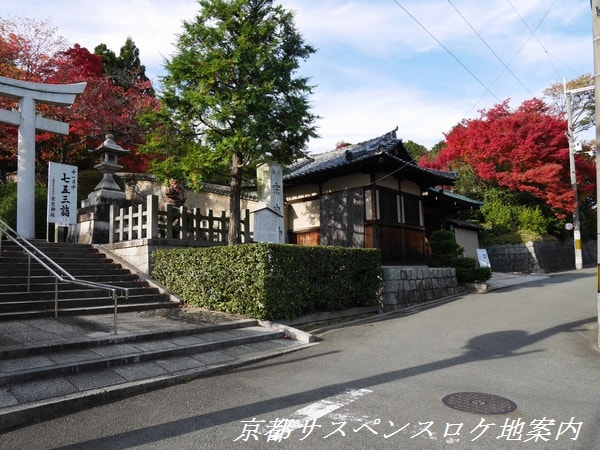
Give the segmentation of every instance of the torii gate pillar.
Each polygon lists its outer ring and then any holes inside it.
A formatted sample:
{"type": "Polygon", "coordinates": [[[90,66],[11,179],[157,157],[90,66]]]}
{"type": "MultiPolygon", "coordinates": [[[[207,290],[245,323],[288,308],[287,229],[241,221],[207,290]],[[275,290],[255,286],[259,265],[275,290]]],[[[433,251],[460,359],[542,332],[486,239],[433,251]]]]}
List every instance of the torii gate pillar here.
{"type": "Polygon", "coordinates": [[[18,126],[18,139],[17,204],[17,232],[26,239],[34,239],[35,233],[35,130],[48,131],[67,135],[69,131],[69,125],[66,123],[48,119],[36,114],[36,103],[55,105],[71,105],[75,100],[76,96],[84,91],[87,83],[63,84],[45,84],[21,81],[0,76],[0,96],[18,99],[19,110],[0,110],[0,122],[18,126]]]}

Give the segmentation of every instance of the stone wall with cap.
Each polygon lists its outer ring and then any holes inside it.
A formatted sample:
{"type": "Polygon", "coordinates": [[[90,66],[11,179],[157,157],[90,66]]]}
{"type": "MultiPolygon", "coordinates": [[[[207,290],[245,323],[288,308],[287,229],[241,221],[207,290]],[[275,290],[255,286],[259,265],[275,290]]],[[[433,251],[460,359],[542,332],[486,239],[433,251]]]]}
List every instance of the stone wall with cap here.
{"type": "Polygon", "coordinates": [[[384,310],[390,311],[414,304],[422,303],[458,294],[458,287],[455,268],[431,268],[423,266],[414,267],[396,266],[383,266],[382,270],[383,286],[383,298],[384,310]]]}
{"type": "MultiPolygon", "coordinates": [[[[493,272],[514,273],[548,273],[575,269],[575,258],[574,241],[537,242],[531,242],[509,245],[495,245],[486,247],[491,266],[493,272]]],[[[597,260],[597,241],[582,241],[582,254],[584,266],[596,264],[597,260]]]]}

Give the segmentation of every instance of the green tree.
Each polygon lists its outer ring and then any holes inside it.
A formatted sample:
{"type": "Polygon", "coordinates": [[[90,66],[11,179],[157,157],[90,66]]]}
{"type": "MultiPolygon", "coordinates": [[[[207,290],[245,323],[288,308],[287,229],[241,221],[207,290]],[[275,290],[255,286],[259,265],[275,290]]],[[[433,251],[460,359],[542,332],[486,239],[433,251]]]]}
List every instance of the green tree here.
{"type": "Polygon", "coordinates": [[[411,140],[406,141],[408,142],[402,143],[407,151],[414,160],[417,161],[424,155],[427,155],[428,151],[426,147],[411,140]]]}
{"type": "Polygon", "coordinates": [[[445,139],[435,144],[431,149],[432,150],[427,151],[420,155],[417,161],[421,163],[422,162],[426,164],[430,162],[435,160],[437,156],[440,152],[446,145],[445,139]]]}
{"type": "Polygon", "coordinates": [[[194,19],[183,23],[183,32],[179,35],[174,56],[166,62],[166,75],[161,79],[164,90],[160,93],[163,109],[146,117],[152,131],[143,150],[156,156],[152,171],[164,181],[170,178],[182,179],[190,189],[198,188],[203,181],[225,176],[230,180],[231,193],[228,243],[233,244],[240,242],[240,202],[242,183],[247,177],[253,177],[255,167],[268,159],[285,164],[304,154],[304,147],[309,138],[316,137],[315,115],[311,114],[307,96],[313,91],[306,78],[294,76],[301,60],[307,59],[315,50],[305,43],[295,27],[292,13],[274,5],[272,0],[200,0],[201,11],[194,19]]]}
{"type": "Polygon", "coordinates": [[[102,56],[103,74],[110,77],[114,84],[125,89],[135,89],[140,90],[140,86],[144,87],[141,93],[149,95],[155,95],[145,71],[145,66],[141,64],[138,48],[131,37],[127,37],[125,44],[121,47],[119,57],[103,43],[95,47],[94,54],[102,56]]]}

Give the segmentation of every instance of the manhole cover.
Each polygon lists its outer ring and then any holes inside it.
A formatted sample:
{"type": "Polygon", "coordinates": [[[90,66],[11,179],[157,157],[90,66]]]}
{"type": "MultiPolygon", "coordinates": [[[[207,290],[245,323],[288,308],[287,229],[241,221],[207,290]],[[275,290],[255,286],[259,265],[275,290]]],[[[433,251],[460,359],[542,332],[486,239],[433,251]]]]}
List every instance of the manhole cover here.
{"type": "Polygon", "coordinates": [[[505,414],[513,411],[518,407],[515,403],[505,398],[495,395],[483,393],[467,392],[448,394],[441,400],[445,405],[453,409],[480,414],[505,414]]]}

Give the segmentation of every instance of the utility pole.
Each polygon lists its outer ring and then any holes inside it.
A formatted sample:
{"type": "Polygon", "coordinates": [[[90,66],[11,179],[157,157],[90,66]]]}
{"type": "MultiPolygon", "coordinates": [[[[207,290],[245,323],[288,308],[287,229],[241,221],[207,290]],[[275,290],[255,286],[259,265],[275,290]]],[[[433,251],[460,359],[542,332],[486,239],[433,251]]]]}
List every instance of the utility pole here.
{"type": "Polygon", "coordinates": [[[572,116],[572,95],[595,89],[594,86],[580,88],[569,90],[566,89],[566,80],[564,83],[564,92],[566,100],[566,104],[568,127],[567,133],[569,149],[570,177],[571,185],[573,190],[575,207],[573,214],[575,262],[575,268],[580,271],[583,267],[582,246],[581,239],[579,209],[578,192],[576,175],[575,154],[578,150],[576,147],[576,143],[573,129],[572,116]]]}
{"type": "MultiPolygon", "coordinates": [[[[590,0],[590,4],[592,11],[593,50],[593,59],[595,95],[595,104],[600,106],[600,0],[590,0]]],[[[595,111],[596,135],[596,171],[597,201],[600,201],[600,152],[598,148],[600,141],[600,108],[596,106],[595,111]]],[[[598,320],[600,326],[600,261],[597,262],[597,298],[598,320]]],[[[598,257],[600,257],[600,213],[597,212],[597,251],[598,257]]],[[[600,332],[599,330],[598,341],[600,347],[600,332]]]]}

